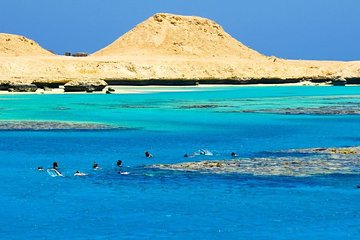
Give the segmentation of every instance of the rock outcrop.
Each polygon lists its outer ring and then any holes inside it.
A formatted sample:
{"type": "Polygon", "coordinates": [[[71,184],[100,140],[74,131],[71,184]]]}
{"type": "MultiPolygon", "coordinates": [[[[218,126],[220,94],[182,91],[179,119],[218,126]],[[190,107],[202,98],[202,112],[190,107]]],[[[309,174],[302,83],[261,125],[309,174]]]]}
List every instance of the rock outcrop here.
{"type": "Polygon", "coordinates": [[[37,86],[30,81],[24,80],[0,80],[0,90],[5,90],[11,92],[34,92],[37,90],[37,86]]]}
{"type": "Polygon", "coordinates": [[[74,80],[69,82],[64,85],[65,89],[65,92],[80,92],[84,91],[87,92],[102,91],[107,85],[107,83],[105,81],[101,80],[74,80]]]}

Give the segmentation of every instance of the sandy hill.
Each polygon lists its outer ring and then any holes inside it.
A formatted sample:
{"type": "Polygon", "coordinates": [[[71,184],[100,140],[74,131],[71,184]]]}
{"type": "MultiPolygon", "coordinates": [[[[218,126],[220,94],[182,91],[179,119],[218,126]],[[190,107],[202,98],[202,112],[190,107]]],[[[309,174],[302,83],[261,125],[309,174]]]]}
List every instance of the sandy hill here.
{"type": "Polygon", "coordinates": [[[34,41],[25,37],[19,35],[0,33],[0,56],[6,57],[21,56],[49,56],[53,55],[53,54],[45,49],[44,49],[38,44],[34,41]]]}
{"type": "Polygon", "coordinates": [[[226,33],[219,25],[212,21],[205,18],[180,16],[167,14],[156,14],[130,31],[108,46],[89,57],[68,57],[54,55],[42,48],[35,42],[22,36],[0,33],[0,84],[7,86],[12,82],[19,84],[31,82],[36,82],[43,85],[48,83],[63,84],[75,80],[81,83],[104,80],[109,84],[156,84],[171,85],[194,84],[196,80],[201,83],[226,83],[237,84],[260,83],[291,83],[312,80],[316,82],[326,82],[340,77],[344,78],[350,83],[360,83],[360,62],[298,61],[267,57],[245,46],[226,33]]]}
{"type": "Polygon", "coordinates": [[[242,59],[261,59],[266,57],[253,50],[252,50],[236,40],[224,31],[220,25],[208,19],[190,16],[183,16],[161,13],[153,16],[143,22],[108,46],[93,54],[93,56],[120,56],[124,55],[141,56],[159,56],[200,57],[234,57],[242,59]]]}

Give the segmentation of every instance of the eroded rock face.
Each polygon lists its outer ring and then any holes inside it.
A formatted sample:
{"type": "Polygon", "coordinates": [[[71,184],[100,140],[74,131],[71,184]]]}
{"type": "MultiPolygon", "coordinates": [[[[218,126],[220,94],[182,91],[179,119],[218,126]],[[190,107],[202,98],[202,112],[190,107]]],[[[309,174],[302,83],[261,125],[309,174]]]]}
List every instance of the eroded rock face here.
{"type": "Polygon", "coordinates": [[[4,80],[0,80],[0,90],[6,90],[7,91],[8,90],[10,85],[10,81],[4,80]]]}
{"type": "Polygon", "coordinates": [[[31,81],[17,80],[4,80],[0,81],[0,90],[5,90],[11,92],[34,92],[37,90],[37,86],[36,85],[31,83],[31,81]]]}
{"type": "Polygon", "coordinates": [[[337,77],[333,77],[335,78],[331,81],[333,86],[345,86],[347,82],[347,81],[344,77],[338,76],[337,77]]]}
{"type": "Polygon", "coordinates": [[[15,85],[10,85],[8,89],[9,92],[35,92],[37,90],[37,86],[33,84],[21,85],[23,84],[13,84],[15,85]]]}
{"type": "Polygon", "coordinates": [[[81,92],[86,91],[84,92],[102,91],[107,85],[107,83],[105,81],[101,80],[76,80],[68,82],[64,85],[65,89],[65,92],[81,92]]]}
{"type": "Polygon", "coordinates": [[[323,174],[360,174],[360,147],[351,147],[347,148],[320,148],[293,150],[285,151],[281,153],[289,153],[289,156],[283,157],[249,158],[241,158],[234,160],[208,161],[194,162],[189,162],[174,164],[162,164],[152,165],[148,167],[162,170],[185,171],[222,174],[242,174],[263,175],[286,176],[307,176],[323,174]],[[301,157],[291,154],[295,153],[306,153],[308,154],[301,157]]]}

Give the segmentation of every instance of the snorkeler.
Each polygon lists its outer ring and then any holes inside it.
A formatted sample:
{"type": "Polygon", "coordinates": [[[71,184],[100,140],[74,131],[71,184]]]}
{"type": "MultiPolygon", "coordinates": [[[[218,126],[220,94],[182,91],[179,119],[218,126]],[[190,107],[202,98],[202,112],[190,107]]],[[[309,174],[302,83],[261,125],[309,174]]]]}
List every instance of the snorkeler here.
{"type": "Polygon", "coordinates": [[[79,172],[81,171],[76,171],[74,174],[74,176],[87,176],[87,174],[85,173],[79,172]]]}
{"type": "Polygon", "coordinates": [[[93,170],[98,170],[99,169],[99,165],[94,161],[93,166],[92,165],[93,170]]]}
{"type": "MultiPolygon", "coordinates": [[[[48,169],[47,170],[47,171],[49,174],[50,175],[54,177],[54,176],[58,176],[63,177],[63,175],[59,170],[59,166],[57,162],[53,162],[53,164],[52,168],[48,169]]],[[[38,170],[41,171],[42,167],[40,166],[39,168],[38,166],[38,170]]]]}
{"type": "Polygon", "coordinates": [[[44,168],[42,166],[38,166],[37,169],[39,171],[44,171],[44,168]]]}
{"type": "Polygon", "coordinates": [[[53,169],[58,169],[59,167],[57,162],[53,162],[53,169]]]}
{"type": "Polygon", "coordinates": [[[239,157],[237,156],[239,155],[234,152],[232,152],[231,155],[233,157],[239,157]]]}
{"type": "Polygon", "coordinates": [[[152,154],[147,151],[145,153],[145,157],[147,158],[151,158],[154,156],[152,154]]]}
{"type": "Polygon", "coordinates": [[[50,170],[53,170],[55,172],[57,176],[63,176],[61,172],[59,170],[59,166],[57,162],[53,162],[53,168],[50,170]]]}
{"type": "Polygon", "coordinates": [[[208,150],[204,149],[200,149],[198,152],[199,155],[212,156],[213,156],[213,153],[208,150]]]}
{"type": "Polygon", "coordinates": [[[118,160],[116,163],[117,166],[120,167],[122,166],[122,160],[118,160]]]}

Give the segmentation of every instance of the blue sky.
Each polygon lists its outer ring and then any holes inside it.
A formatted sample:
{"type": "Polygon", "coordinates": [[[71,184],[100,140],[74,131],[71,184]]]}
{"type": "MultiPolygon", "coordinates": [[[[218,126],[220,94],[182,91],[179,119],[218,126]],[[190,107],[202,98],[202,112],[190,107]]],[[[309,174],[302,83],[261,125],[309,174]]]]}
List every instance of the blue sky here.
{"type": "Polygon", "coordinates": [[[1,0],[0,32],[14,33],[24,35],[37,41],[44,47],[62,54],[66,51],[83,51],[91,53],[107,45],[139,23],[157,12],[166,12],[185,15],[197,15],[215,20],[229,33],[238,40],[263,54],[292,59],[352,60],[360,60],[360,0],[355,0],[1,0]]]}

